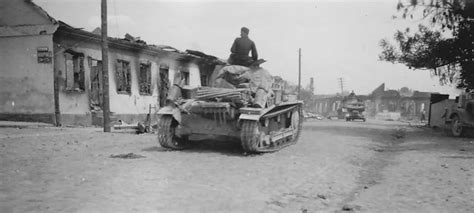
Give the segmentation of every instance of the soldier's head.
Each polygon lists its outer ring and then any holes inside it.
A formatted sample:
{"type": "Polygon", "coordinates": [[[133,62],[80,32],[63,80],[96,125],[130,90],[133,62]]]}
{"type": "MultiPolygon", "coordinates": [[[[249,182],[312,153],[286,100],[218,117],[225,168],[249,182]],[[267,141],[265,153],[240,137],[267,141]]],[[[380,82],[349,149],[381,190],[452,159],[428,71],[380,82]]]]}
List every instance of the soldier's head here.
{"type": "Polygon", "coordinates": [[[242,27],[241,30],[241,36],[243,37],[247,37],[249,33],[249,29],[246,27],[242,27]]]}

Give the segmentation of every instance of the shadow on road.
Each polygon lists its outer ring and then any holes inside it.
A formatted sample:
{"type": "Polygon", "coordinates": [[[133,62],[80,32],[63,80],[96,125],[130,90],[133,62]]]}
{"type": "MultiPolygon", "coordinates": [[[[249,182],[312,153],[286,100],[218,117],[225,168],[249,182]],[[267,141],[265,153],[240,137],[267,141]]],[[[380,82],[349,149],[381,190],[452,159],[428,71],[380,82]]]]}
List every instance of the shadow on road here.
{"type": "Polygon", "coordinates": [[[237,141],[227,141],[225,142],[213,140],[207,140],[205,141],[192,141],[187,145],[185,149],[181,150],[174,150],[157,146],[154,146],[142,149],[142,151],[151,152],[166,152],[175,151],[193,153],[219,153],[224,155],[233,156],[241,156],[243,157],[248,156],[241,147],[237,141]]]}
{"type": "Polygon", "coordinates": [[[399,138],[405,136],[400,135],[400,128],[374,128],[366,126],[353,126],[331,125],[320,125],[316,126],[312,125],[303,125],[303,130],[314,132],[323,132],[328,134],[341,135],[352,137],[363,137],[370,138],[371,140],[383,142],[383,141],[395,138],[399,139],[399,138]]]}
{"type": "Polygon", "coordinates": [[[153,152],[162,152],[169,151],[168,149],[161,147],[157,146],[153,146],[151,147],[145,148],[140,151],[153,152]]]}
{"type": "Polygon", "coordinates": [[[474,156],[444,156],[441,158],[445,158],[458,159],[474,159],[474,156]]]}
{"type": "Polygon", "coordinates": [[[426,151],[453,151],[457,152],[461,150],[468,152],[474,151],[474,147],[470,146],[473,142],[472,137],[457,138],[447,134],[445,130],[432,128],[425,126],[411,126],[403,124],[389,123],[362,123],[328,122],[323,123],[306,123],[303,128],[305,131],[318,132],[332,135],[336,135],[352,137],[363,137],[380,144],[368,148],[377,152],[394,152],[415,151],[419,150],[426,151]]]}

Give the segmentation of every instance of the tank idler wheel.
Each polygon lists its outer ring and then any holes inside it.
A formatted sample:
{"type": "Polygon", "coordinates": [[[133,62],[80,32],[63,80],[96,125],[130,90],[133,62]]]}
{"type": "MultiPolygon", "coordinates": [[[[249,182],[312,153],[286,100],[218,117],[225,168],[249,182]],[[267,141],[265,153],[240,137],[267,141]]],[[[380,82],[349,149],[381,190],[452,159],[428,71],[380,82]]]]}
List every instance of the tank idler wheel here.
{"type": "Polygon", "coordinates": [[[292,137],[292,142],[296,142],[298,139],[299,138],[302,127],[302,124],[303,120],[300,113],[298,112],[300,111],[298,107],[295,111],[293,111],[291,118],[291,128],[296,131],[292,137]]]}
{"type": "Polygon", "coordinates": [[[303,119],[300,106],[293,111],[287,113],[290,120],[289,126],[285,127],[284,131],[293,130],[293,134],[275,141],[271,141],[272,132],[278,129],[268,129],[270,125],[262,125],[267,122],[263,122],[251,120],[243,120],[241,128],[241,136],[240,134],[242,148],[247,152],[258,153],[268,152],[272,152],[277,151],[289,145],[296,143],[301,132],[303,119]]]}
{"type": "Polygon", "coordinates": [[[184,147],[183,145],[179,143],[179,139],[175,136],[175,130],[178,124],[173,118],[172,116],[168,115],[163,115],[158,121],[158,141],[162,147],[172,149],[183,149],[184,147]]]}
{"type": "Polygon", "coordinates": [[[241,144],[243,149],[248,152],[258,152],[263,148],[263,144],[265,136],[265,134],[260,128],[260,122],[251,120],[243,120],[242,124],[241,139],[241,144]]]}

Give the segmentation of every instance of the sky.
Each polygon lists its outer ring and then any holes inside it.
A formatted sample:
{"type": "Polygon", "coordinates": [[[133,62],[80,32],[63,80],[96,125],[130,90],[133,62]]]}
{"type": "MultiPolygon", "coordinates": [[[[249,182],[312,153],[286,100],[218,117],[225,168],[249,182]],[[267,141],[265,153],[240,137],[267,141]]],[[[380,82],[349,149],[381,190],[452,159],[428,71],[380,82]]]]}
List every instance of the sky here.
{"type": "MultiPolygon", "coordinates": [[[[228,58],[233,40],[240,35],[240,28],[244,26],[250,29],[250,37],[256,44],[259,56],[267,61],[262,66],[270,72],[296,84],[298,80],[298,49],[301,48],[301,76],[302,86],[306,87],[309,83],[309,78],[314,77],[315,94],[333,94],[341,91],[338,78],[343,78],[343,87],[345,91],[353,91],[357,94],[368,94],[384,82],[387,89],[399,89],[404,86],[414,90],[445,93],[454,95],[459,92],[452,86],[440,86],[437,78],[432,76],[425,70],[411,70],[403,65],[379,61],[377,56],[381,51],[379,41],[384,38],[391,39],[396,30],[420,24],[424,20],[417,19],[413,20],[393,19],[392,16],[397,14],[396,7],[398,0],[306,0],[302,1],[266,0],[174,0],[108,0],[108,34],[112,37],[123,37],[127,33],[140,38],[150,44],[169,45],[183,51],[187,49],[198,50],[224,59],[228,58]]],[[[100,0],[33,0],[53,17],[75,27],[90,31],[100,26],[100,0]]]]}

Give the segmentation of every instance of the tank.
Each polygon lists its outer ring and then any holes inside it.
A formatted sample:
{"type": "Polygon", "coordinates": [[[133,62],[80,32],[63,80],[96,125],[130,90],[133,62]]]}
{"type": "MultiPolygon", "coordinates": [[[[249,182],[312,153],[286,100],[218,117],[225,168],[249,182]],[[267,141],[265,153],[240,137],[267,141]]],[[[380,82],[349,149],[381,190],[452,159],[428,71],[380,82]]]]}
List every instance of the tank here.
{"type": "Polygon", "coordinates": [[[250,153],[274,152],[297,142],[302,126],[302,101],[297,100],[295,95],[285,94],[283,81],[279,78],[271,76],[268,71],[262,68],[259,64],[249,67],[230,65],[217,65],[212,73],[200,73],[200,69],[189,69],[189,73],[181,74],[175,77],[174,85],[170,88],[168,96],[168,103],[158,111],[159,116],[158,123],[158,142],[163,147],[171,149],[184,149],[192,142],[200,140],[212,139],[219,142],[235,142],[240,143],[243,150],[250,153]],[[199,80],[194,83],[182,83],[188,81],[183,76],[194,77],[198,76],[199,80]]]}

